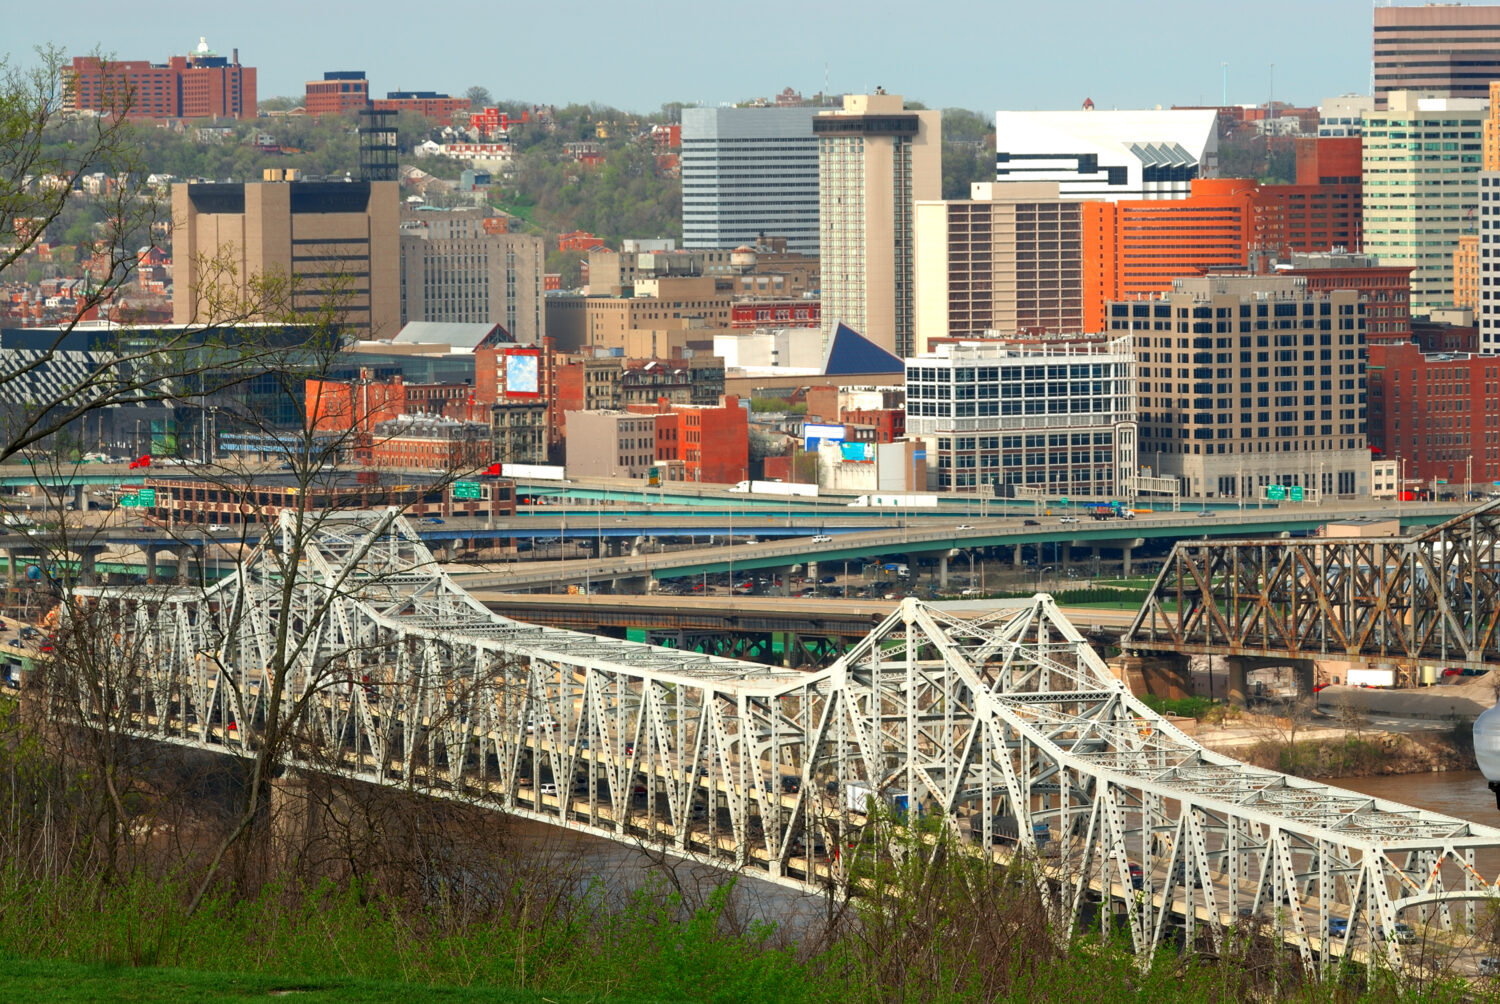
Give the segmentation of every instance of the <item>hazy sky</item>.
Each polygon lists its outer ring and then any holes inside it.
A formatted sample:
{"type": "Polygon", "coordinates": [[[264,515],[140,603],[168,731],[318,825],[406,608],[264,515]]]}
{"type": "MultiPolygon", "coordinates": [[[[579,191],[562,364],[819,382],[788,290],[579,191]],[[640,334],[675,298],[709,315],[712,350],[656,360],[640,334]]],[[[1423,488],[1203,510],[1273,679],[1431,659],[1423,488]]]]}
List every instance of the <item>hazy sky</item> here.
{"type": "Polygon", "coordinates": [[[1101,108],[1219,102],[1222,63],[1228,63],[1228,98],[1233,103],[1261,103],[1273,95],[1300,105],[1370,88],[1371,0],[950,0],[934,3],[785,3],[658,0],[648,3],[442,0],[429,4],[378,0],[224,2],[220,0],[156,0],[147,4],[74,0],[56,8],[43,0],[4,0],[0,41],[13,63],[27,59],[32,46],[51,42],[73,56],[98,47],[117,58],[163,60],[192,50],[201,35],[222,55],[238,46],[242,63],[258,67],[258,96],[302,95],[304,82],[328,70],[364,69],[377,97],[397,88],[462,94],[472,84],[486,85],[496,97],[554,104],[594,101],[645,112],[669,101],[715,103],[773,94],[788,86],[810,95],[828,83],[834,93],[882,87],[937,107],[962,106],[977,110],[1075,108],[1088,96],[1101,108]]]}

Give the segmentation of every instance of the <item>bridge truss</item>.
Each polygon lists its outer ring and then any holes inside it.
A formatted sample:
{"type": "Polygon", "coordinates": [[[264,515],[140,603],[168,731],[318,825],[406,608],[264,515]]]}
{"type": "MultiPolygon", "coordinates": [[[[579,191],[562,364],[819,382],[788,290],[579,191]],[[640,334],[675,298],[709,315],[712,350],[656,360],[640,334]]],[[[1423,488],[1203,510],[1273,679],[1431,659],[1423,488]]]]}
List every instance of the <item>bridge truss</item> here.
{"type": "Polygon", "coordinates": [[[1143,607],[1120,644],[1129,649],[1169,649],[1182,653],[1277,657],[1296,659],[1326,658],[1410,666],[1421,660],[1488,668],[1500,663],[1500,503],[1498,499],[1407,538],[1322,537],[1305,539],[1180,542],[1164,564],[1143,607]]]}
{"type": "Polygon", "coordinates": [[[405,521],[392,512],[325,520],[298,544],[291,513],[232,576],[206,589],[81,587],[73,631],[98,617],[100,644],[132,648],[139,675],[108,690],[65,694],[86,720],[103,728],[102,704],[123,708],[131,731],[158,740],[250,757],[273,729],[297,736],[281,763],[475,803],[806,888],[834,886],[860,856],[891,853],[872,837],[880,807],[936,821],[963,847],[1003,862],[1021,854],[1058,921],[1072,924],[1102,900],[1104,923],[1124,923],[1142,954],[1185,925],[1190,940],[1255,916],[1280,927],[1311,965],[1333,953],[1379,949],[1399,963],[1401,945],[1373,934],[1415,914],[1446,933],[1473,921],[1473,901],[1495,895],[1496,886],[1476,869],[1476,853],[1500,846],[1500,831],[1249,766],[1206,750],[1131,696],[1045,594],[963,618],[908,598],[861,642],[824,670],[801,672],[521,623],[491,612],[454,585],[405,521]],[[1332,916],[1348,916],[1347,934],[1324,946],[1332,916]]]}

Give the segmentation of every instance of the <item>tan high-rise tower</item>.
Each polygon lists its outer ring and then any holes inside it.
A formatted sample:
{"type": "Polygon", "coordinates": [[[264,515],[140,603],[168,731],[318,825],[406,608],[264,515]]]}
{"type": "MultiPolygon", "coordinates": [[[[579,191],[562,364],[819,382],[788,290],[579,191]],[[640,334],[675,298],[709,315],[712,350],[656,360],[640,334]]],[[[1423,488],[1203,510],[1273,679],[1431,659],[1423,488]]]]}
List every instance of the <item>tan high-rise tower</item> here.
{"type": "MultiPolygon", "coordinates": [[[[321,322],[329,308],[347,332],[361,338],[393,338],[400,330],[399,198],[396,181],[372,182],[278,182],[235,184],[176,184],[173,189],[174,324],[205,324],[225,319],[213,316],[229,297],[244,298],[250,279],[278,274],[290,277],[290,314],[321,322]]],[[[252,320],[282,319],[258,315],[252,320]]],[[[278,316],[289,304],[278,304],[278,316]]]]}
{"type": "Polygon", "coordinates": [[[914,205],[917,200],[933,200],[941,197],[941,117],[938,111],[906,110],[901,96],[878,91],[872,95],[845,95],[843,110],[818,114],[813,121],[813,132],[818,137],[822,308],[825,332],[841,321],[887,350],[904,357],[914,353],[914,205]]]}

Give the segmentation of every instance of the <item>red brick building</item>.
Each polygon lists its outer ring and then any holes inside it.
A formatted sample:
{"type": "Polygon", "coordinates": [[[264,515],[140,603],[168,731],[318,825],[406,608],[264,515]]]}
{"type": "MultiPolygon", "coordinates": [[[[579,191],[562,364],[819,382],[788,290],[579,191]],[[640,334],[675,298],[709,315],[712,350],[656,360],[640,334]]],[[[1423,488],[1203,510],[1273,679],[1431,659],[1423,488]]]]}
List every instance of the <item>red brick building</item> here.
{"type": "Polygon", "coordinates": [[[423,116],[436,126],[452,126],[454,117],[469,110],[470,103],[467,99],[454,97],[429,91],[388,92],[386,99],[375,99],[371,103],[376,110],[413,112],[423,116]]]}
{"type": "Polygon", "coordinates": [[[586,252],[598,248],[606,248],[605,242],[591,233],[579,230],[560,235],[558,239],[559,251],[566,251],[586,252]]]}
{"type": "Polygon", "coordinates": [[[307,379],[305,394],[307,414],[314,430],[337,432],[356,430],[369,433],[377,423],[393,420],[401,415],[426,414],[461,420],[472,420],[480,405],[475,388],[465,384],[408,384],[398,375],[386,382],[367,378],[352,382],[307,379]]]}
{"type": "Polygon", "coordinates": [[[1343,289],[1356,289],[1367,301],[1367,342],[1409,342],[1413,333],[1410,311],[1410,280],[1413,270],[1412,266],[1381,266],[1374,256],[1343,253],[1319,253],[1315,254],[1292,254],[1289,267],[1277,266],[1277,274],[1306,277],[1309,293],[1343,289]]]}
{"type": "Polygon", "coordinates": [[[1401,473],[1408,482],[1447,481],[1447,489],[1438,484],[1439,494],[1462,492],[1466,483],[1487,485],[1500,479],[1500,414],[1486,405],[1500,393],[1500,356],[1453,353],[1425,353],[1417,343],[1371,343],[1368,347],[1367,391],[1368,395],[1367,433],[1374,455],[1401,463],[1401,473]]]}
{"type": "Polygon", "coordinates": [[[184,118],[225,118],[252,119],[257,116],[256,69],[239,64],[237,48],[230,59],[216,55],[202,41],[194,54],[172,57],[165,64],[153,64],[147,61],[101,61],[94,57],[75,57],[66,73],[65,106],[70,110],[109,113],[124,108],[128,118],[159,119],[184,118]]]}
{"type": "Polygon", "coordinates": [[[656,411],[656,460],[666,462],[682,462],[685,480],[719,484],[733,484],[749,477],[748,412],[739,405],[738,397],[732,396],[723,397],[723,403],[717,407],[685,405],[632,406],[630,410],[643,413],[656,411]]]}
{"type": "Polygon", "coordinates": [[[313,116],[339,115],[368,106],[370,102],[368,82],[363,71],[326,71],[321,81],[308,81],[305,85],[304,111],[313,116]]]}
{"type": "Polygon", "coordinates": [[[1112,203],[1084,203],[1082,216],[1083,246],[1084,331],[1102,331],[1108,326],[1104,313],[1107,302],[1140,298],[1170,291],[1173,279],[1247,266],[1251,252],[1274,256],[1360,247],[1362,240],[1361,141],[1359,137],[1297,139],[1297,183],[1290,185],[1263,185],[1248,179],[1199,179],[1192,181],[1190,197],[1178,200],[1123,200],[1112,203]]]}
{"type": "Polygon", "coordinates": [[[1299,138],[1295,142],[1297,172],[1294,184],[1260,186],[1253,200],[1249,247],[1284,254],[1296,252],[1325,252],[1335,248],[1356,249],[1362,246],[1362,138],[1356,137],[1299,138]]]}
{"type": "Polygon", "coordinates": [[[731,308],[731,328],[740,329],[800,327],[815,328],[821,325],[821,301],[798,299],[794,300],[757,300],[735,302],[731,308]]]}
{"type": "Polygon", "coordinates": [[[125,493],[137,493],[143,488],[154,489],[155,506],[141,508],[141,514],[163,525],[216,525],[233,527],[271,521],[285,508],[315,511],[330,509],[376,509],[398,505],[408,517],[488,516],[499,518],[515,516],[514,481],[489,478],[480,479],[480,499],[455,499],[452,484],[434,492],[425,485],[395,480],[372,471],[303,493],[290,478],[262,477],[253,487],[202,481],[146,479],[140,484],[121,486],[125,493]]]}
{"type": "Polygon", "coordinates": [[[465,472],[479,469],[494,462],[489,423],[473,422],[428,415],[403,415],[375,426],[367,444],[358,450],[360,460],[374,467],[420,470],[465,472]]]}

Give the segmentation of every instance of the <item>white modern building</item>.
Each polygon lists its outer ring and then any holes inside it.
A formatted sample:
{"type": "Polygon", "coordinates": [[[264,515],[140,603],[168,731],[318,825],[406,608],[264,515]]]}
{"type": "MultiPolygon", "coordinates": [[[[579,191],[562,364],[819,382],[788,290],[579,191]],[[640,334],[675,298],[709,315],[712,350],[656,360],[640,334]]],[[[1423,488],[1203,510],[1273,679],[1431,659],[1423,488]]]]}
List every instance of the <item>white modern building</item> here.
{"type": "Polygon", "coordinates": [[[1135,357],[1128,337],[1113,340],[1045,345],[988,341],[938,344],[934,352],[906,359],[906,429],[908,437],[925,440],[930,486],[945,491],[977,491],[994,484],[999,495],[1011,495],[1021,485],[1063,497],[1105,497],[1116,495],[1136,472],[1135,357]]]}
{"type": "Polygon", "coordinates": [[[1412,316],[1423,316],[1454,303],[1454,253],[1458,248],[1460,235],[1473,231],[1477,209],[1482,209],[1480,174],[1483,167],[1483,128],[1489,102],[1480,99],[1440,97],[1407,91],[1391,91],[1387,96],[1388,108],[1366,114],[1362,138],[1364,250],[1379,257],[1383,265],[1413,265],[1410,303],[1412,316]]]}
{"type": "Polygon", "coordinates": [[[819,251],[818,143],[811,126],[817,107],[745,107],[741,108],[689,108],[682,111],[681,157],[683,246],[690,249],[731,249],[744,244],[756,246],[762,237],[785,237],[788,250],[816,255],[819,251]]]}
{"type": "Polygon", "coordinates": [[[996,181],[1056,181],[1063,198],[1119,199],[1174,199],[1188,197],[1192,179],[1213,176],[1217,169],[1217,111],[1213,109],[1159,110],[998,111],[996,115],[996,181]]]}
{"type": "Polygon", "coordinates": [[[1372,95],[1346,94],[1338,97],[1325,98],[1319,107],[1319,125],[1318,136],[1323,137],[1345,137],[1361,135],[1365,117],[1375,111],[1375,100],[1372,95]]]}

